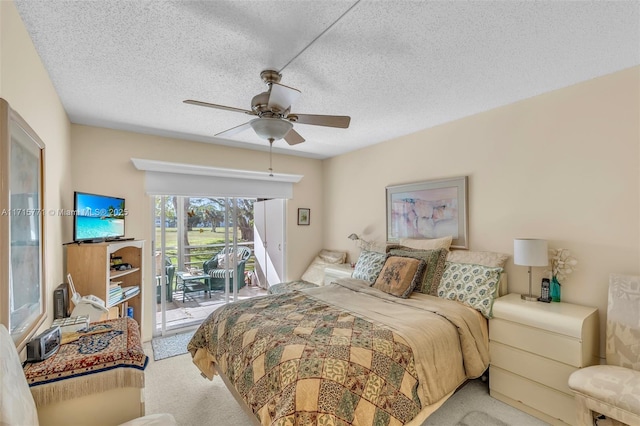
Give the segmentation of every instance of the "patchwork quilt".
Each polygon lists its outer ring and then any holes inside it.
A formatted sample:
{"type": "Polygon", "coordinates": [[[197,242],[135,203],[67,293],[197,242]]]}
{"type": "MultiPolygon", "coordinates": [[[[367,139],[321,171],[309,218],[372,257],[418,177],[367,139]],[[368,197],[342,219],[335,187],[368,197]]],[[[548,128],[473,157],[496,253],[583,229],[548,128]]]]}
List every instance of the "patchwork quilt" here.
{"type": "Polygon", "coordinates": [[[314,288],[319,286],[313,283],[302,280],[296,280],[287,282],[279,283],[269,287],[268,294],[278,294],[291,292],[295,290],[301,290],[309,288],[314,288]]]}
{"type": "Polygon", "coordinates": [[[459,303],[422,295],[408,299],[400,299],[374,289],[360,280],[346,279],[332,285],[255,298],[230,304],[213,312],[197,331],[188,346],[196,364],[210,379],[219,370],[231,383],[262,425],[295,425],[306,424],[339,425],[403,425],[412,420],[423,407],[436,402],[452,391],[468,377],[478,377],[488,366],[488,349],[478,322],[484,319],[459,303]]]}

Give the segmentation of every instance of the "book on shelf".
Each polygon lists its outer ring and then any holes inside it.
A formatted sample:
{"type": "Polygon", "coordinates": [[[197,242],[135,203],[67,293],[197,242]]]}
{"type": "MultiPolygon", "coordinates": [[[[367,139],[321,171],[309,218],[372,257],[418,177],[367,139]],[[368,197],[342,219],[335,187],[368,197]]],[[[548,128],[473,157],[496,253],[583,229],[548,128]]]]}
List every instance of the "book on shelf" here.
{"type": "Polygon", "coordinates": [[[112,306],[123,298],[123,292],[122,288],[118,285],[113,287],[112,286],[109,290],[109,294],[108,301],[109,306],[112,306]]]}
{"type": "Polygon", "coordinates": [[[127,297],[131,295],[137,294],[139,291],[139,286],[128,286],[122,288],[123,297],[127,297]]]}

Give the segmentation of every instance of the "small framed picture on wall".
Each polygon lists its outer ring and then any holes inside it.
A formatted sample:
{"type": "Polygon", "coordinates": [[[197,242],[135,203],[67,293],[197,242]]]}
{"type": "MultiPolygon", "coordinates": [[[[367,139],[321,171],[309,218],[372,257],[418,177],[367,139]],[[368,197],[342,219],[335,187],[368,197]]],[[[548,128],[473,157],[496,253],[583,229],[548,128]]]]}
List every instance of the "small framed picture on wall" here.
{"type": "Polygon", "coordinates": [[[297,224],[300,225],[310,225],[310,209],[308,208],[298,208],[298,219],[297,224]]]}

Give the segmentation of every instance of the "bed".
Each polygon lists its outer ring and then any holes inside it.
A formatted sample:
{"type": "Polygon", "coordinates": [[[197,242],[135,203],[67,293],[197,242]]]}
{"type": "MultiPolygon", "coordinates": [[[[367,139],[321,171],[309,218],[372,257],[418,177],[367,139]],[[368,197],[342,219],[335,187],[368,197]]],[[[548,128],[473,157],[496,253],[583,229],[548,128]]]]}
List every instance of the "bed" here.
{"type": "MultiPolygon", "coordinates": [[[[407,298],[397,297],[372,286],[369,280],[345,278],[328,285],[250,299],[230,304],[212,313],[199,328],[188,345],[193,361],[209,380],[219,374],[255,424],[270,425],[419,425],[467,380],[480,377],[489,366],[487,319],[477,310],[457,301],[415,291],[407,298]]],[[[505,274],[496,286],[506,291],[505,274]]]]}

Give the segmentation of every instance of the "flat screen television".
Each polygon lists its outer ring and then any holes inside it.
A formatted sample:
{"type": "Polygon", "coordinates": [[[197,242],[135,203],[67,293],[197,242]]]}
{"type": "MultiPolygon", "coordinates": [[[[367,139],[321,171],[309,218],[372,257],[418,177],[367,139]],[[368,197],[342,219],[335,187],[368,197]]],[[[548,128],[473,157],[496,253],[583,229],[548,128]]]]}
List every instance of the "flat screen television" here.
{"type": "Polygon", "coordinates": [[[125,218],[127,213],[124,199],[110,196],[86,193],[76,191],[74,194],[74,216],[73,239],[76,242],[102,241],[118,239],[125,237],[125,218]]]}

